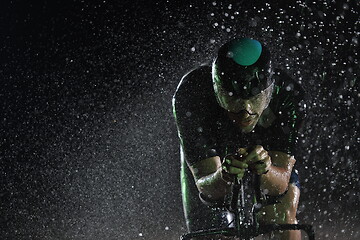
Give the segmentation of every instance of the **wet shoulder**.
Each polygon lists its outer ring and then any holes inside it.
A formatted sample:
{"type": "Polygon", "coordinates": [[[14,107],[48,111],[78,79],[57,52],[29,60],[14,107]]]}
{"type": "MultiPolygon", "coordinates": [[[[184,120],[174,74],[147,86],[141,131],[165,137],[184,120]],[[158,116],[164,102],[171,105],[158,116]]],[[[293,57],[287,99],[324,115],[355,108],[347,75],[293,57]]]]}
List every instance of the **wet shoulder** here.
{"type": "Polygon", "coordinates": [[[211,66],[202,66],[192,70],[183,76],[177,88],[173,97],[173,106],[175,109],[185,107],[188,109],[198,108],[205,107],[216,102],[212,85],[211,72],[211,66]]]}
{"type": "Polygon", "coordinates": [[[277,71],[274,77],[275,81],[274,91],[272,97],[269,107],[264,115],[263,126],[267,129],[264,131],[266,142],[265,147],[274,151],[280,151],[292,155],[296,155],[296,149],[306,114],[306,108],[304,100],[305,96],[305,92],[300,84],[299,84],[287,74],[282,71],[277,71]]]}
{"type": "Polygon", "coordinates": [[[201,66],[197,68],[190,71],[183,76],[176,90],[174,97],[182,97],[183,94],[187,95],[187,96],[192,93],[195,95],[195,93],[201,93],[205,91],[203,90],[211,90],[212,85],[211,74],[211,67],[209,66],[201,66]]]}

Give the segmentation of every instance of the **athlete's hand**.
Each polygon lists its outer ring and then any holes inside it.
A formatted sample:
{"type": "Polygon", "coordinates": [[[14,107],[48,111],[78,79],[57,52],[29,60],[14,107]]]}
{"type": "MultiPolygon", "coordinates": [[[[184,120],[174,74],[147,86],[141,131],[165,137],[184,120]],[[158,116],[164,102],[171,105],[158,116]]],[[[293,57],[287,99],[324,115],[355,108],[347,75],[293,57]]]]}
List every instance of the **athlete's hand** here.
{"type": "Polygon", "coordinates": [[[246,154],[246,149],[242,148],[243,149],[239,149],[238,153],[233,155],[229,155],[225,156],[224,161],[223,159],[222,167],[224,175],[237,176],[238,179],[244,178],[243,177],[248,167],[248,165],[244,160],[244,154],[246,154]]]}
{"type": "Polygon", "coordinates": [[[248,153],[244,157],[244,162],[248,164],[250,170],[254,173],[258,175],[265,174],[268,172],[272,163],[271,158],[268,153],[261,145],[257,145],[248,153]]]}

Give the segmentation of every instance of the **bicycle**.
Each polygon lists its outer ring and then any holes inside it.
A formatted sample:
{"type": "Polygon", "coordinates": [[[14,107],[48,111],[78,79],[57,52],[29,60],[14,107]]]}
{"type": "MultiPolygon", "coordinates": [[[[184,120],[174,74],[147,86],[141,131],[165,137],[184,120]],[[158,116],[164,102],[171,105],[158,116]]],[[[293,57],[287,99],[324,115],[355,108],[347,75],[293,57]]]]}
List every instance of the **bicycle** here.
{"type": "Polygon", "coordinates": [[[188,233],[181,236],[179,240],[189,240],[195,237],[201,237],[217,235],[232,237],[236,237],[242,240],[253,240],[255,237],[275,231],[296,230],[304,230],[308,236],[308,240],[315,240],[315,234],[312,225],[306,224],[260,224],[257,219],[256,215],[263,206],[277,203],[275,202],[267,202],[262,195],[260,188],[260,176],[252,176],[255,187],[254,186],[256,203],[253,203],[249,214],[245,213],[246,205],[245,207],[244,186],[244,179],[236,179],[232,189],[231,200],[228,210],[234,214],[234,219],[235,227],[221,228],[217,228],[197,231],[188,233]]]}

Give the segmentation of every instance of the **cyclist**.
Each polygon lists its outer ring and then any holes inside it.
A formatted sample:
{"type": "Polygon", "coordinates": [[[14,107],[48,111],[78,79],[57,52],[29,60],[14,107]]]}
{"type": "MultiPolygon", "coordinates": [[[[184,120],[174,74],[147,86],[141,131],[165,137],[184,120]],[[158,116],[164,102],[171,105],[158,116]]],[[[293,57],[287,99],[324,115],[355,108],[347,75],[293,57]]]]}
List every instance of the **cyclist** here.
{"type": "MultiPolygon", "coordinates": [[[[204,65],[189,72],[181,80],[173,98],[173,110],[180,140],[182,165],[181,178],[184,210],[187,226],[189,231],[232,226],[234,216],[225,206],[235,178],[241,179],[250,172],[260,176],[260,185],[262,193],[270,199],[275,199],[271,205],[264,206],[258,214],[258,220],[263,223],[297,224],[296,214],[300,193],[300,186],[297,173],[293,168],[295,163],[295,148],[298,143],[298,136],[304,117],[303,90],[297,83],[282,71],[273,69],[270,53],[265,45],[254,39],[242,38],[232,40],[221,47],[211,66],[204,65]]],[[[301,240],[300,230],[275,233],[281,239],[301,240]]]]}

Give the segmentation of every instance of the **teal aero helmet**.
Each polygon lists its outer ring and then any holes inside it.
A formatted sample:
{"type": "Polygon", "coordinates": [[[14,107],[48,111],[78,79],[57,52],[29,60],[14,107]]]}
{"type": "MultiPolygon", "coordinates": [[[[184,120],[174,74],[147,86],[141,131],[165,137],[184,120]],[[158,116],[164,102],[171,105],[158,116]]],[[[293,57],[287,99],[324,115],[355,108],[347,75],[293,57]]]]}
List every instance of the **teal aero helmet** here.
{"type": "Polygon", "coordinates": [[[258,94],[267,88],[273,83],[272,76],[273,72],[270,57],[270,53],[267,48],[258,41],[248,38],[239,38],[231,41],[225,44],[219,49],[218,54],[213,63],[212,68],[212,75],[215,93],[218,97],[220,89],[230,93],[235,97],[238,97],[242,99],[248,99],[258,94]]]}

